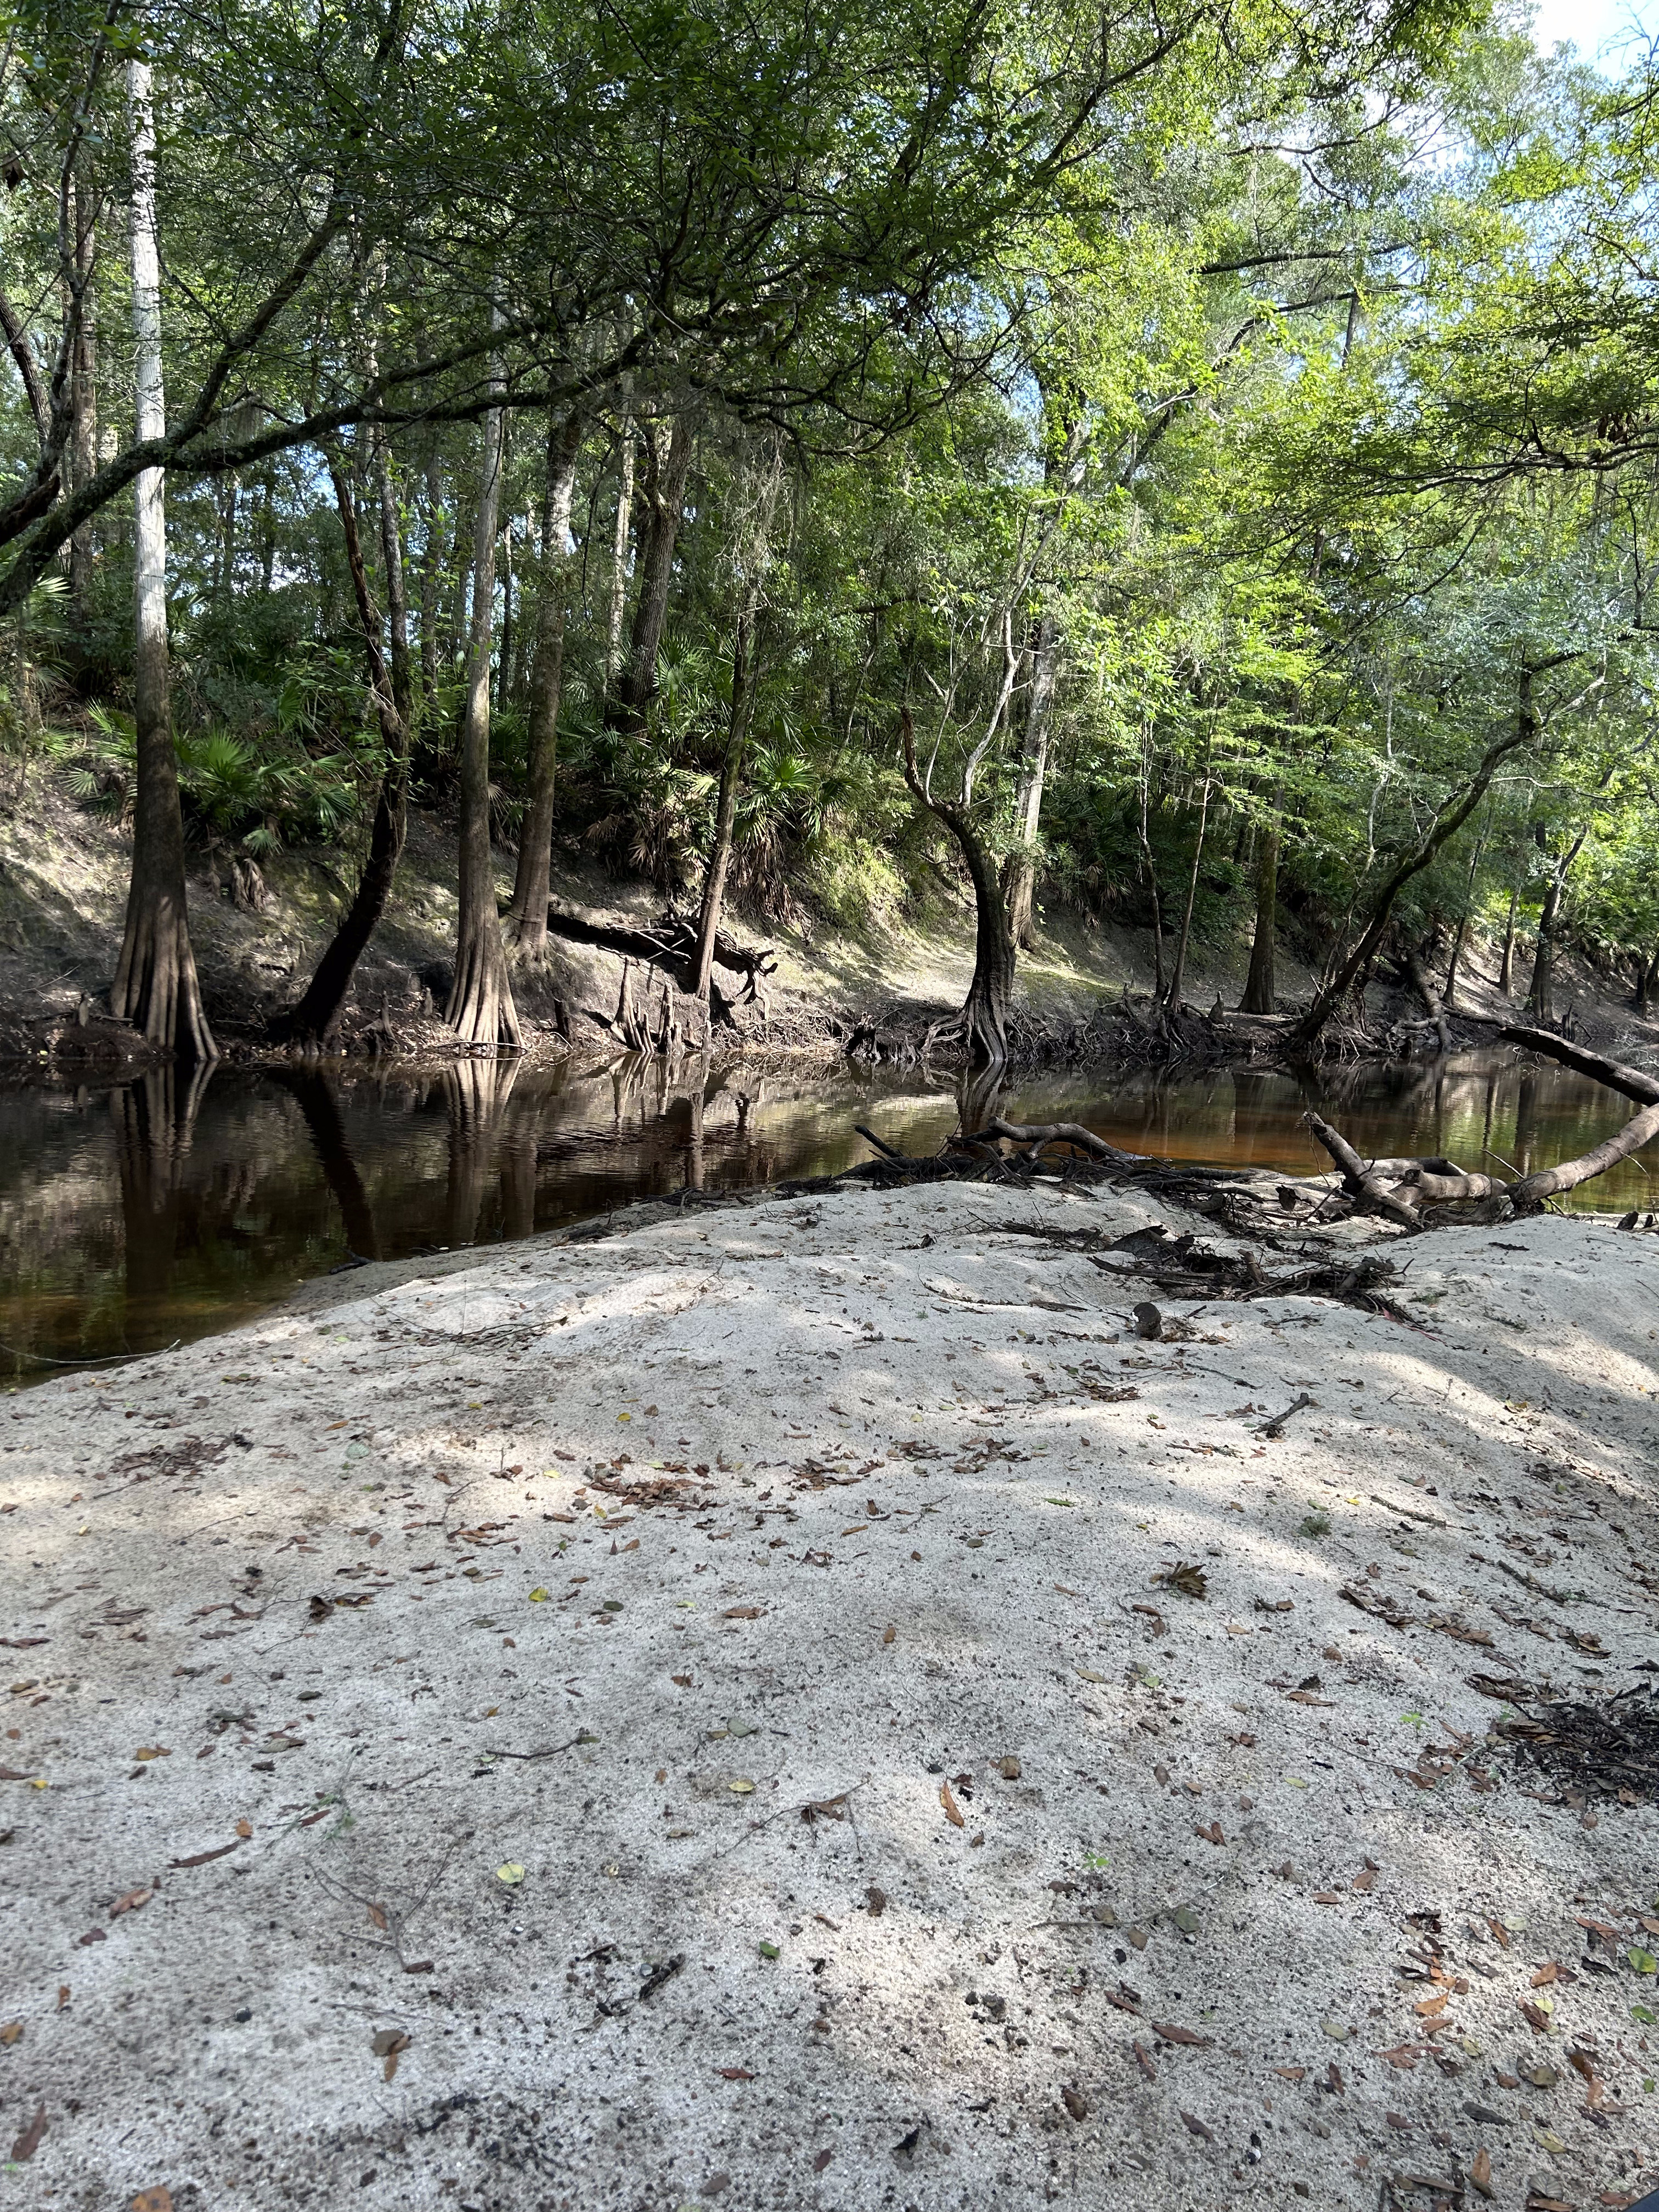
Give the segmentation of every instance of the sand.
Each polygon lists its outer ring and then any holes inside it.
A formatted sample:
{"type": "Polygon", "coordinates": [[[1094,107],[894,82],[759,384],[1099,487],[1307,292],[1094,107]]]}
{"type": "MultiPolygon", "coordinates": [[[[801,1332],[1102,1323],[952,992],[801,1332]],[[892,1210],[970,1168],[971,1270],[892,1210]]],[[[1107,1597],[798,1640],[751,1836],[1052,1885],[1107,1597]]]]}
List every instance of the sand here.
{"type": "Polygon", "coordinates": [[[1562,1794],[1486,1738],[1505,1710],[1471,1675],[1589,1697],[1650,1680],[1656,1601],[1659,1240],[1553,1218],[1407,1242],[1407,1323],[1310,1297],[1164,1308],[1175,1340],[1139,1341],[1128,1310],[1145,1291],[1019,1226],[1134,1228],[1173,1212],[1050,1184],[1027,1192],[955,1185],[619,1218],[609,1231],[341,1277],[258,1323],[110,1375],[56,1381],[0,1411],[0,1551],[10,1676],[5,1771],[0,2112],[15,2201],[104,2208],[164,2188],[174,2206],[1020,2208],[1424,2205],[1486,2152],[1495,2203],[1623,2204],[1659,2181],[1659,2000],[1650,1969],[1659,1843],[1655,1807],[1562,1794]],[[1203,1596],[1159,1578],[1196,1566],[1203,1596]]]}

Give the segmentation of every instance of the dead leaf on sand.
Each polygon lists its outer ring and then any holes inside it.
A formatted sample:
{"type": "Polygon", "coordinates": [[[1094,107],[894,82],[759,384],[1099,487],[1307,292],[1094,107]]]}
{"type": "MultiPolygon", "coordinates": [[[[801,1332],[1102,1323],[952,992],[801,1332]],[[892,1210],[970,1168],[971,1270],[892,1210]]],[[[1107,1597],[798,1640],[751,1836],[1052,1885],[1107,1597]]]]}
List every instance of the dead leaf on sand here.
{"type": "Polygon", "coordinates": [[[46,2112],[44,2105],[40,2105],[21,2133],[16,2137],[11,2148],[10,2157],[13,2161],[21,2164],[32,2159],[46,2131],[46,2112]]]}
{"type": "Polygon", "coordinates": [[[1154,1578],[1192,1600],[1204,1600],[1207,1593],[1207,1577],[1204,1570],[1194,1564],[1177,1561],[1174,1565],[1154,1578]]]}
{"type": "Polygon", "coordinates": [[[871,1917],[880,1917],[885,1908],[887,1901],[885,1893],[877,1886],[872,1884],[868,1887],[866,1893],[866,1908],[871,1917]]]}
{"type": "Polygon", "coordinates": [[[1492,2185],[1492,2166],[1489,2153],[1482,2147],[1477,2149],[1469,2166],[1469,2179],[1474,2186],[1484,2196],[1490,2197],[1494,2194],[1492,2185]]]}
{"type": "Polygon", "coordinates": [[[1182,2111],[1181,2114],[1182,2120],[1190,2133],[1207,2142],[1212,2142],[1214,2139],[1213,2132],[1203,2121],[1189,2112],[1182,2111]]]}
{"type": "Polygon", "coordinates": [[[1185,2027],[1171,2024],[1153,2022],[1152,2026],[1155,2035],[1164,2042],[1199,2048],[1212,2048],[1212,2039],[1185,2027]]]}
{"type": "Polygon", "coordinates": [[[173,2201],[169,2188],[159,2185],[139,2191],[131,2201],[131,2212],[173,2212],[173,2201]]]}
{"type": "Polygon", "coordinates": [[[940,1785],[939,1802],[948,1820],[955,1826],[960,1828],[965,1825],[963,1817],[951,1789],[950,1784],[947,1780],[940,1785]]]}
{"type": "Polygon", "coordinates": [[[1060,2089],[1060,2100],[1065,2108],[1073,2121],[1080,2123],[1089,2118],[1092,2109],[1087,2100],[1074,2087],[1065,2086],[1060,2089]]]}
{"type": "Polygon", "coordinates": [[[410,2045],[411,2039],[406,2032],[388,2028],[375,2032],[372,2039],[372,2054],[384,2060],[383,2076],[389,2083],[395,2075],[399,2057],[410,2045]]]}

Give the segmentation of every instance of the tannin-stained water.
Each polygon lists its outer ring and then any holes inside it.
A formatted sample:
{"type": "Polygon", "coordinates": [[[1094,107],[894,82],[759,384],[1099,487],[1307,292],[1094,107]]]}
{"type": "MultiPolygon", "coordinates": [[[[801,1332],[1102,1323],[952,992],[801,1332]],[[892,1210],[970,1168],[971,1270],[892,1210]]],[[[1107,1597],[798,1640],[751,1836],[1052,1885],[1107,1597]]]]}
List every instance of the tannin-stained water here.
{"type": "MultiPolygon", "coordinates": [[[[674,1072],[636,1060],[538,1067],[513,1060],[264,1074],[230,1068],[65,1086],[29,1079],[0,1089],[0,1369],[16,1385],[40,1380],[60,1363],[143,1352],[234,1325],[355,1257],[394,1259],[529,1236],[642,1197],[836,1171],[866,1154],[860,1121],[903,1152],[930,1152],[958,1125],[958,1096],[950,1082],[912,1073],[730,1065],[698,1085],[695,1061],[674,1072]]],[[[1495,1052],[1424,1063],[1334,1067],[1299,1077],[1243,1066],[1204,1073],[1079,1069],[1010,1081],[998,1106],[1012,1120],[1079,1120],[1124,1149],[1221,1165],[1323,1170],[1328,1164],[1298,1123],[1314,1105],[1370,1157],[1448,1152],[1467,1168],[1505,1172],[1577,1155],[1623,1124],[1630,1103],[1570,1071],[1495,1052]]],[[[1659,1145],[1573,1194],[1578,1205],[1600,1209],[1659,1203],[1659,1145]]]]}

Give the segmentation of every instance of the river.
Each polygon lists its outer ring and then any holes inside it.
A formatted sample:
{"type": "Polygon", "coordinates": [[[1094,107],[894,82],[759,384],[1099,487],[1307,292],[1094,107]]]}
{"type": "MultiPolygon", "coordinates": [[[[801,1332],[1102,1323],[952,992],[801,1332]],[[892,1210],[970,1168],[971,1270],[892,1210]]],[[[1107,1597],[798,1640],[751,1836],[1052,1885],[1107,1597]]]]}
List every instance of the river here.
{"type": "MultiPolygon", "coordinates": [[[[0,1367],[9,1387],[24,1387],[68,1364],[143,1352],[231,1327],[354,1257],[393,1259],[532,1236],[639,1197],[840,1170],[867,1152],[853,1125],[863,1121],[901,1151],[932,1152],[957,1124],[957,1095],[948,1081],[878,1071],[729,1065],[698,1089],[653,1062],[541,1066],[475,1060],[442,1067],[355,1064],[335,1073],[262,1074],[233,1067],[67,1086],[30,1079],[0,1085],[0,1367]]],[[[1339,1066],[1302,1077],[1242,1066],[1197,1073],[1079,1069],[1011,1080],[1000,1109],[1013,1120],[1078,1119],[1123,1148],[1197,1162],[1309,1170],[1328,1165],[1298,1123],[1304,1108],[1316,1105],[1368,1156],[1448,1152],[1468,1169],[1526,1169],[1578,1153],[1622,1124],[1631,1106],[1588,1079],[1498,1050],[1425,1063],[1339,1066]]],[[[1592,1208],[1655,1204],[1659,1146],[1575,1194],[1592,1208]]]]}

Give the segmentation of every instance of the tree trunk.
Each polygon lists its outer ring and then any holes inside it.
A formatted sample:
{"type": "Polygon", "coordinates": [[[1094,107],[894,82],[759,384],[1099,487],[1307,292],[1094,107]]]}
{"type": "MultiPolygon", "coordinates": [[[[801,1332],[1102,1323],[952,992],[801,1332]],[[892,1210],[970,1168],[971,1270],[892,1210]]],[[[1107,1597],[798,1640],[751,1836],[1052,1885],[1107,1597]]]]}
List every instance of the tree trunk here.
{"type": "MultiPolygon", "coordinates": [[[[494,562],[502,464],[502,411],[497,404],[484,416],[482,475],[473,544],[473,590],[465,704],[460,738],[459,915],[454,979],[444,1018],[463,1042],[488,1048],[521,1042],[496,903],[490,833],[489,779],[489,706],[494,586],[494,562]]],[[[499,391],[500,370],[492,364],[492,383],[499,391]]]]}
{"type": "Polygon", "coordinates": [[[1443,995],[1445,1007],[1449,1012],[1455,1012],[1455,996],[1460,961],[1466,940],[1478,873],[1490,829],[1490,807],[1486,824],[1476,839],[1471,856],[1459,920],[1449,962],[1443,995]]]}
{"type": "Polygon", "coordinates": [[[526,959],[536,963],[544,957],[550,887],[550,844],[555,802],[557,731],[569,584],[569,526],[582,425],[575,411],[549,422],[541,575],[529,711],[529,789],[520,845],[514,895],[508,912],[508,929],[526,959]]]}
{"type": "Polygon", "coordinates": [[[691,964],[691,995],[708,1003],[714,949],[734,838],[735,817],[747,729],[748,623],[746,615],[739,615],[733,644],[732,699],[727,742],[721,766],[714,838],[703,885],[696,945],[691,964]]]}
{"type": "Polygon", "coordinates": [[[1277,881],[1280,843],[1281,795],[1276,791],[1271,819],[1259,830],[1256,858],[1256,914],[1249,969],[1240,1009],[1244,1012],[1271,1015],[1276,1008],[1275,960],[1277,881]]]}
{"type": "Polygon", "coordinates": [[[1006,1025],[1017,957],[998,872],[969,816],[966,805],[956,805],[931,797],[917,770],[913,722],[907,709],[901,717],[905,780],[915,799],[945,826],[963,854],[974,888],[975,908],[975,961],[970,988],[961,1014],[971,1066],[977,1068],[1001,1067],[1007,1060],[1006,1025]]]}
{"type": "MultiPolygon", "coordinates": [[[[1443,802],[1419,844],[1396,866],[1377,893],[1358,940],[1293,1031],[1295,1042],[1304,1048],[1316,1042],[1329,1019],[1370,966],[1388,931],[1395,902],[1407,883],[1431,863],[1438,853],[1474,811],[1503,760],[1537,736],[1539,724],[1534,703],[1534,679],[1538,671],[1528,666],[1520,671],[1515,727],[1488,747],[1466,790],[1443,802]]],[[[1559,655],[1549,665],[1573,656],[1559,655]]]]}
{"type": "Polygon", "coordinates": [[[1144,741],[1140,783],[1139,839],[1142,859],[1146,875],[1152,915],[1154,963],[1154,997],[1161,1005],[1164,991],[1164,940],[1160,892],[1149,832],[1151,761],[1151,737],[1149,729],[1144,741]]]}
{"type": "Polygon", "coordinates": [[[1569,873],[1589,831],[1587,826],[1559,859],[1547,882],[1541,907],[1532,975],[1526,1006],[1540,1022],[1553,1021],[1553,987],[1556,933],[1569,873]]]}
{"type": "Polygon", "coordinates": [[[1170,1011],[1177,1016],[1182,1013],[1185,963],[1188,949],[1196,891],[1207,829],[1207,814],[1212,789],[1211,779],[1206,775],[1203,789],[1197,840],[1189,878],[1188,890],[1173,964],[1166,1002],[1170,1011]]]}
{"type": "Polygon", "coordinates": [[[339,514],[386,760],[372,823],[368,849],[354,896],[298,1005],[272,1024],[272,1037],[320,1044],[327,1042],[337,1030],[357,965],[388,905],[405,836],[412,697],[400,534],[388,455],[382,446],[379,451],[380,496],[392,656],[389,672],[380,643],[380,617],[372,602],[350,487],[333,451],[326,455],[339,514]]]}
{"type": "Polygon", "coordinates": [[[1498,983],[1498,994],[1506,998],[1512,996],[1516,938],[1516,912],[1520,893],[1519,881],[1512,887],[1498,983]]]}
{"type": "MultiPolygon", "coordinates": [[[[131,1022],[155,1046],[186,1060],[213,1060],[218,1052],[203,1009],[187,922],[184,836],[176,757],[171,730],[163,471],[140,471],[136,483],[134,703],[137,760],[132,868],[122,946],[110,1000],[116,1018],[131,1022]]],[[[161,436],[165,429],[159,265],[155,206],[155,123],[150,68],[136,59],[126,65],[132,164],[131,243],[137,432],[140,439],[161,436]]]]}
{"type": "Polygon", "coordinates": [[[510,703],[513,653],[514,646],[517,611],[514,591],[514,519],[509,515],[501,533],[502,593],[502,618],[495,690],[495,704],[498,712],[510,703]]]}
{"type": "Polygon", "coordinates": [[[666,618],[676,544],[692,451],[692,430],[689,416],[681,411],[673,419],[666,457],[649,471],[650,520],[639,562],[640,582],[629,645],[628,666],[619,683],[611,720],[612,726],[636,732],[643,727],[646,713],[656,690],[656,667],[666,618]]]}
{"type": "Polygon", "coordinates": [[[607,643],[605,660],[605,681],[607,695],[613,691],[621,671],[623,631],[627,590],[627,556],[632,526],[636,445],[636,433],[631,413],[623,412],[619,452],[617,497],[613,527],[607,617],[607,643]]]}
{"type": "Polygon", "coordinates": [[[1019,844],[1006,863],[1004,884],[1009,925],[1017,948],[1035,949],[1034,903],[1036,853],[1050,741],[1053,702],[1057,677],[1058,627],[1053,614],[1045,611],[1037,621],[1031,645],[1031,681],[1020,778],[1015,801],[1015,830],[1019,844]]]}
{"type": "Polygon", "coordinates": [[[444,565],[444,530],[441,469],[434,452],[428,459],[425,473],[425,534],[421,568],[420,656],[423,697],[429,702],[435,691],[439,678],[441,585],[444,565]]]}
{"type": "Polygon", "coordinates": [[[1636,1006],[1638,1012],[1645,1014],[1656,993],[1659,991],[1659,946],[1656,948],[1650,959],[1638,959],[1636,998],[1636,1006]]]}
{"type": "MultiPolygon", "coordinates": [[[[73,257],[79,294],[79,319],[72,355],[70,393],[74,416],[69,447],[70,489],[76,489],[91,480],[97,468],[97,302],[92,283],[96,245],[92,208],[78,176],[70,198],[74,231],[73,257]]],[[[90,517],[72,534],[70,548],[70,586],[76,623],[83,642],[88,636],[92,617],[91,590],[95,554],[93,522],[90,517]]]]}

